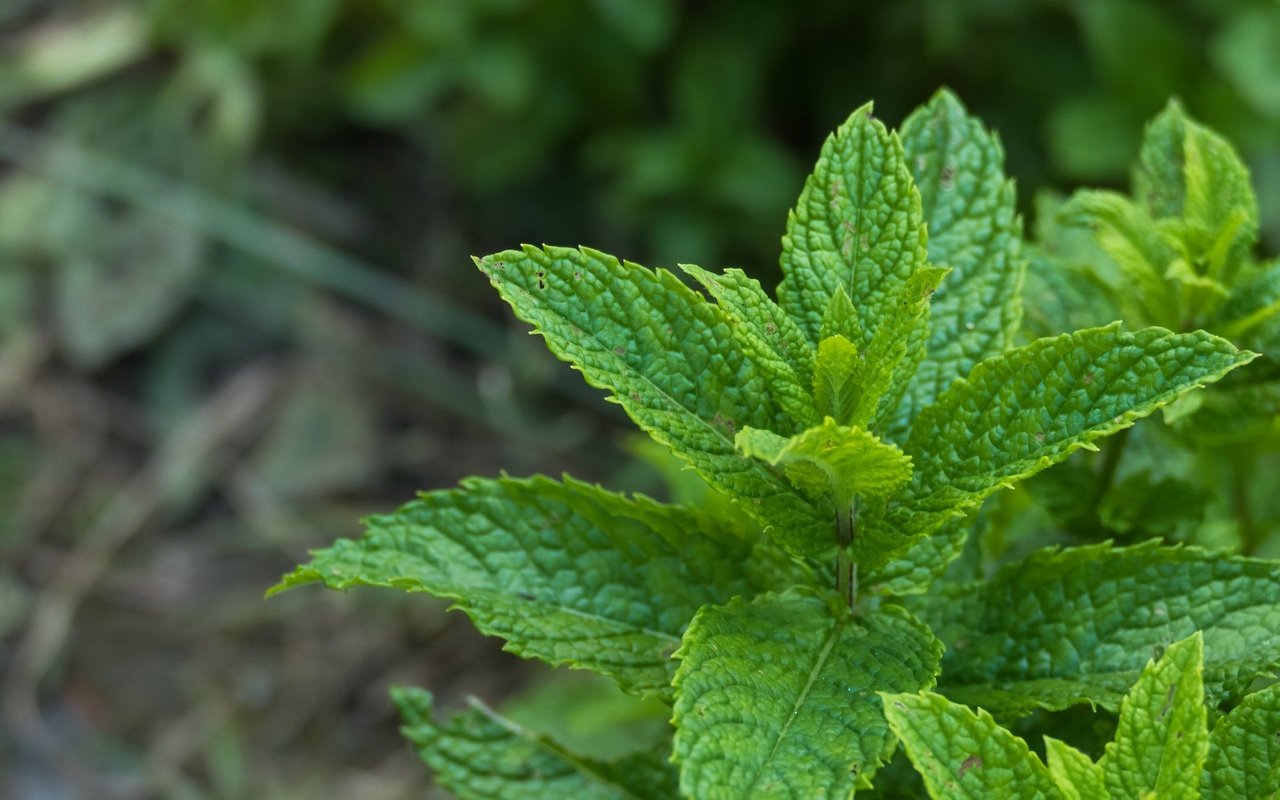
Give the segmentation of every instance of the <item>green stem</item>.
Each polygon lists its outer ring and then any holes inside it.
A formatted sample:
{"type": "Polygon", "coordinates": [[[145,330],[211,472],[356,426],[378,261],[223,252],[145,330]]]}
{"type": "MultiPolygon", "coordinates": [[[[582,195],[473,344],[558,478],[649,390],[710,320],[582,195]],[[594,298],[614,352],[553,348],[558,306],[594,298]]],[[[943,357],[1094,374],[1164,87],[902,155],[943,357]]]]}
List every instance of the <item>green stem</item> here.
{"type": "Polygon", "coordinates": [[[857,564],[851,561],[849,552],[856,530],[855,523],[856,505],[837,511],[836,520],[838,549],[836,569],[836,590],[846,601],[850,609],[856,611],[857,597],[857,564]]]}
{"type": "Polygon", "coordinates": [[[1125,428],[1116,434],[1110,442],[1104,455],[1093,500],[1093,510],[1095,515],[1106,493],[1114,481],[1120,460],[1127,443],[1132,428],[1125,428]]]}

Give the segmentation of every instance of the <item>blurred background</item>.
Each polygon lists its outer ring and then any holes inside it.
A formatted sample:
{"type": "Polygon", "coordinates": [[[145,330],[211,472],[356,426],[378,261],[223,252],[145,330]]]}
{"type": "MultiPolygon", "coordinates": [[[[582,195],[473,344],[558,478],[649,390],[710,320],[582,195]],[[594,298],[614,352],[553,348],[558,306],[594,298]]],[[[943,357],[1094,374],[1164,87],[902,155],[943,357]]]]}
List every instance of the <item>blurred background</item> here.
{"type": "Polygon", "coordinates": [[[447,708],[468,694],[537,706],[564,690],[430,599],[375,592],[297,591],[263,602],[262,592],[315,547],[359,532],[358,519],[470,474],[569,472],[617,488],[663,495],[662,463],[627,437],[627,421],[512,319],[468,257],[528,242],[593,246],[650,266],[743,267],[772,286],[784,219],[826,134],[867,99],[891,126],[945,83],[1002,136],[1029,225],[1037,193],[1086,184],[1125,187],[1144,123],[1176,94],[1193,115],[1224,133],[1249,161],[1262,212],[1264,253],[1280,244],[1280,4],[1272,0],[905,0],[895,3],[625,0],[2,0],[0,11],[0,793],[4,798],[401,798],[431,796],[427,773],[400,738],[385,688],[396,681],[429,686],[447,708]]]}

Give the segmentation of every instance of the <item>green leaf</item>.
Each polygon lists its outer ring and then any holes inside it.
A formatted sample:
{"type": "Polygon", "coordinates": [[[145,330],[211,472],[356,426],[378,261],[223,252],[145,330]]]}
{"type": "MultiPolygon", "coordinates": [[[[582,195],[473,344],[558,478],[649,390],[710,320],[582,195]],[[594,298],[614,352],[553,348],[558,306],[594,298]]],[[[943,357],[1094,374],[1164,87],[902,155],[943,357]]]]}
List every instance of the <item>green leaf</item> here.
{"type": "MultiPolygon", "coordinates": [[[[1096,510],[1099,521],[1109,530],[1122,534],[1144,533],[1150,536],[1172,535],[1179,527],[1185,528],[1199,523],[1204,517],[1205,504],[1210,498],[1202,487],[1181,479],[1170,477],[1154,478],[1148,470],[1142,469],[1111,486],[1099,502],[1096,510]]],[[[1080,505],[1079,495],[1072,499],[1076,507],[1080,505]]]]}
{"type": "Polygon", "coordinates": [[[873,434],[859,428],[839,425],[828,416],[822,424],[787,439],[768,431],[746,428],[738,434],[736,442],[743,453],[782,468],[788,479],[807,495],[816,500],[829,497],[837,509],[848,509],[855,497],[882,498],[892,494],[911,478],[911,462],[897,447],[883,442],[873,434]]]}
{"type": "Polygon", "coordinates": [[[948,271],[944,268],[924,267],[911,275],[902,286],[862,356],[861,398],[853,420],[853,424],[866,425],[877,431],[886,430],[890,423],[899,422],[894,434],[900,437],[906,426],[901,410],[901,404],[912,377],[925,355],[925,345],[929,328],[929,300],[948,271]]]}
{"type": "Polygon", "coordinates": [[[663,752],[643,752],[609,761],[585,758],[569,752],[553,741],[525,729],[473,700],[473,708],[442,724],[434,720],[431,693],[418,689],[401,687],[392,689],[392,698],[403,719],[402,733],[414,744],[423,760],[434,770],[436,780],[462,800],[560,800],[571,797],[586,800],[645,800],[676,795],[676,773],[663,752]]]}
{"type": "Polygon", "coordinates": [[[832,295],[822,319],[819,341],[835,336],[841,336],[851,342],[860,343],[864,341],[863,329],[857,312],[843,287],[839,285],[832,295]]]}
{"type": "Polygon", "coordinates": [[[1163,548],[1152,542],[1128,548],[1099,545],[1038,553],[1007,566],[986,582],[955,587],[912,606],[948,645],[943,674],[943,691],[951,698],[1002,713],[1021,714],[1038,707],[1057,710],[1089,702],[1114,710],[1139,676],[1148,655],[1201,629],[1204,638],[1206,695],[1215,703],[1244,689],[1255,678],[1280,663],[1280,562],[1220,555],[1193,548],[1163,548]]]}
{"type": "Polygon", "coordinates": [[[843,335],[832,335],[822,339],[817,350],[813,388],[813,401],[818,411],[826,418],[832,418],[842,425],[854,425],[859,412],[859,402],[863,394],[861,385],[862,359],[857,346],[843,335]]]}
{"type": "Polygon", "coordinates": [[[1229,342],[1201,331],[1179,335],[1157,327],[1126,333],[1117,324],[1044,339],[978,364],[967,379],[959,380],[918,417],[903,451],[911,456],[915,470],[910,484],[897,496],[883,517],[868,524],[885,525],[909,538],[935,532],[951,517],[972,509],[997,490],[1059,462],[1078,449],[1096,449],[1093,441],[1129,426],[1191,389],[1213,382],[1257,355],[1238,351],[1229,342]]]}
{"type": "Polygon", "coordinates": [[[771,588],[775,580],[785,588],[789,561],[741,538],[719,520],[685,508],[660,505],[641,497],[631,499],[568,478],[563,484],[539,476],[531,479],[466,480],[460,489],[427,493],[392,514],[367,519],[365,536],[358,541],[342,540],[313,553],[313,561],[286,576],[271,593],[317,581],[337,590],[366,584],[427,593],[454,600],[481,632],[506,638],[508,651],[556,664],[566,663],[612,676],[626,691],[670,697],[675,664],[670,658],[687,623],[700,606],[771,588]]]}
{"type": "Polygon", "coordinates": [[[1109,797],[1101,767],[1092,761],[1083,753],[1062,741],[1047,736],[1044,737],[1048,770],[1065,800],[1105,800],[1109,797]]]}
{"type": "MultiPolygon", "coordinates": [[[[869,342],[862,348],[857,343],[861,339],[851,339],[839,332],[826,336],[819,342],[814,379],[814,401],[820,413],[832,417],[840,424],[881,429],[894,417],[910,376],[923,356],[924,333],[928,327],[928,300],[946,273],[945,269],[926,267],[913,274],[902,286],[887,315],[869,342]]],[[[843,293],[841,289],[836,295],[824,320],[824,333],[837,327],[843,293]]]]}
{"type": "Polygon", "coordinates": [[[1216,722],[1210,736],[1209,751],[1200,785],[1203,800],[1234,800],[1238,798],[1270,797],[1280,792],[1280,772],[1275,767],[1280,761],[1280,702],[1280,684],[1274,684],[1257,692],[1247,695],[1236,708],[1216,722]]]}
{"type": "Polygon", "coordinates": [[[1202,678],[1204,643],[1200,632],[1169,646],[1160,658],[1149,661],[1137,683],[1122,702],[1115,740],[1108,745],[1100,763],[1108,789],[1114,797],[1157,798],[1164,800],[1198,800],[1200,776],[1208,749],[1207,719],[1202,678]]]}
{"type": "Polygon", "coordinates": [[[787,593],[703,608],[688,629],[678,654],[681,661],[676,680],[674,759],[680,764],[680,788],[686,796],[700,798],[845,798],[891,756],[894,746],[877,691],[916,691],[933,685],[941,650],[931,633],[900,608],[887,606],[854,617],[838,598],[787,593]]]}
{"type": "Polygon", "coordinates": [[[872,117],[870,103],[856,110],[825,142],[816,165],[788,219],[781,261],[784,278],[778,289],[779,303],[799,324],[813,346],[819,342],[823,315],[837,288],[845,289],[862,324],[864,346],[880,325],[901,285],[926,262],[926,229],[920,201],[897,136],[872,117]]]}
{"type": "Polygon", "coordinates": [[[1119,306],[1123,293],[1118,291],[1114,266],[1098,246],[1092,230],[1064,223],[1059,214],[1066,200],[1048,191],[1040,191],[1034,198],[1034,243],[1024,245],[1024,252],[1028,259],[1023,303],[1025,332],[1036,338],[1103,324],[1121,318],[1119,306]]]}
{"type": "Polygon", "coordinates": [[[1134,178],[1134,192],[1153,217],[1181,219],[1185,226],[1183,233],[1187,247],[1202,263],[1209,276],[1229,284],[1231,275],[1243,262],[1258,237],[1258,211],[1247,168],[1230,144],[1219,135],[1190,118],[1175,99],[1148,125],[1134,178]]]}
{"type": "Polygon", "coordinates": [[[1280,312],[1280,260],[1260,270],[1247,281],[1237,285],[1225,302],[1218,310],[1212,323],[1214,330],[1229,339],[1236,340],[1251,333],[1260,326],[1275,318],[1280,312]]]}
{"type": "Polygon", "coordinates": [[[931,404],[953,381],[968,374],[974,365],[1009,348],[1022,316],[1021,296],[1026,265],[1020,250],[1022,233],[1013,183],[1003,173],[1004,152],[997,136],[984,128],[950,91],[941,90],[926,104],[911,114],[902,125],[901,136],[906,158],[918,188],[928,229],[928,261],[953,270],[930,303],[930,331],[926,355],[913,378],[900,413],[908,422],[922,408],[931,404]]]}
{"type": "Polygon", "coordinates": [[[812,506],[769,467],[740,455],[733,446],[734,433],[745,425],[789,435],[799,430],[774,392],[768,376],[736,342],[732,325],[717,306],[705,300],[666,270],[652,271],[588,249],[524,247],[523,251],[506,251],[476,262],[519,317],[535,326],[555,354],[581,370],[590,384],[605,388],[643,430],[678,454],[712,485],[742,501],[742,507],[763,525],[773,525],[783,545],[799,555],[815,555],[831,549],[831,518],[824,510],[812,506]]]}
{"type": "Polygon", "coordinates": [[[767,294],[758,282],[737,269],[728,269],[720,276],[692,265],[680,265],[681,269],[699,281],[715,299],[730,324],[730,329],[741,347],[768,380],[780,403],[795,421],[803,425],[816,424],[819,418],[809,389],[813,380],[813,353],[803,333],[796,324],[767,294]]]}
{"type": "Polygon", "coordinates": [[[995,797],[1056,800],[1062,797],[1044,764],[1028,748],[1026,742],[998,725],[986,711],[979,709],[976,713],[937,694],[924,692],[919,694],[882,694],[886,716],[893,732],[902,740],[905,750],[924,779],[930,795],[934,800],[988,800],[995,797]]]}
{"type": "Polygon", "coordinates": [[[1115,264],[1125,285],[1117,294],[1126,318],[1133,322],[1170,325],[1180,321],[1179,298],[1165,279],[1166,273],[1179,256],[1148,213],[1128,198],[1113,191],[1077,191],[1059,210],[1060,220],[1067,225],[1084,225],[1094,229],[1098,246],[1115,264]]]}
{"type": "MultiPolygon", "coordinates": [[[[864,582],[872,593],[899,596],[920,594],[928,590],[932,584],[963,551],[970,532],[969,518],[951,519],[940,529],[930,535],[917,538],[900,554],[879,568],[864,571],[864,582]]],[[[871,527],[872,534],[877,530],[871,527]]]]}

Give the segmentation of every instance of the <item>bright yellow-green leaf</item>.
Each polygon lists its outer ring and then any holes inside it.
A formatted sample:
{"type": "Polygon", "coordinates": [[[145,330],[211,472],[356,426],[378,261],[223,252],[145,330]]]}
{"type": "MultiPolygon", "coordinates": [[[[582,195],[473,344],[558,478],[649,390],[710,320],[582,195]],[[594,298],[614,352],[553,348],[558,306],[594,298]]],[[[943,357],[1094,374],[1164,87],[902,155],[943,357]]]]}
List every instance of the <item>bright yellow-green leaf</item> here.
{"type": "Polygon", "coordinates": [[[1044,740],[1049,771],[1065,800],[1109,800],[1110,796],[1105,784],[1102,768],[1083,753],[1062,741],[1046,736],[1044,740]]]}
{"type": "Polygon", "coordinates": [[[1106,785],[1112,797],[1169,800],[1199,800],[1200,776],[1209,747],[1202,673],[1204,641],[1199,631],[1189,637],[1170,645],[1159,658],[1149,661],[1138,681],[1122,703],[1115,740],[1108,745],[1100,763],[1106,785]]]}
{"type": "Polygon", "coordinates": [[[830,498],[837,509],[848,508],[856,496],[879,499],[888,496],[907,482],[911,475],[911,461],[898,448],[859,428],[841,426],[828,416],[822,424],[787,439],[767,431],[748,428],[738,433],[737,444],[743,453],[782,468],[787,477],[803,492],[814,499],[830,498]]]}

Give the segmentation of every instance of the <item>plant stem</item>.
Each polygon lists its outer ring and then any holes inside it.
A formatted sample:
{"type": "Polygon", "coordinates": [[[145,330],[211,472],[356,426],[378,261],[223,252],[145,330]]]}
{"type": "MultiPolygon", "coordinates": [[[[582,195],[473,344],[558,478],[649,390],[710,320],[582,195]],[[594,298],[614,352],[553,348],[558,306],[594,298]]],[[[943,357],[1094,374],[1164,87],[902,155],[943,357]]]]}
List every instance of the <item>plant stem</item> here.
{"type": "Polygon", "coordinates": [[[1117,433],[1112,439],[1104,455],[1093,500],[1093,508],[1095,515],[1107,491],[1113,483],[1118,466],[1132,428],[1125,428],[1117,433]]]}
{"type": "Polygon", "coordinates": [[[851,561],[849,552],[855,533],[856,505],[837,511],[836,519],[838,549],[836,571],[836,590],[846,601],[850,609],[856,611],[857,597],[857,564],[851,561]]]}

